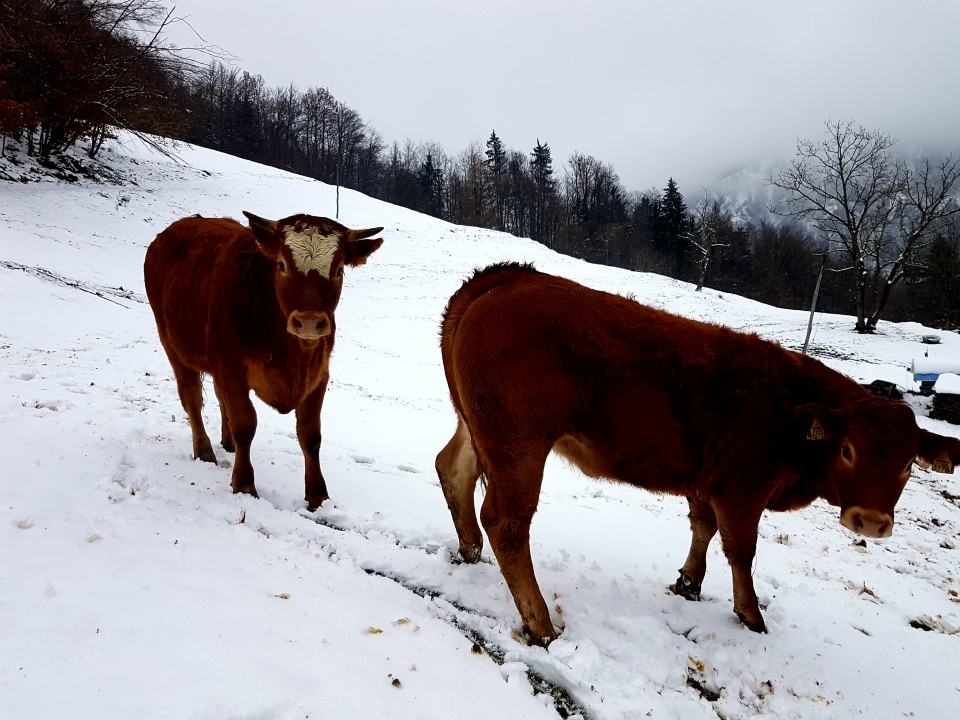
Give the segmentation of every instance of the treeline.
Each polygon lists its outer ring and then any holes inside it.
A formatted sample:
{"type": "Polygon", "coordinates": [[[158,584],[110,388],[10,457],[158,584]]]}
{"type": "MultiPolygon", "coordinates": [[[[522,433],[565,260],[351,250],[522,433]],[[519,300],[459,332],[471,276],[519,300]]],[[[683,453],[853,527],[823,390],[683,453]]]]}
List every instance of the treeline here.
{"type": "MultiPolygon", "coordinates": [[[[826,238],[817,238],[794,222],[749,222],[735,216],[726,199],[706,192],[691,207],[671,177],[662,190],[630,191],[624,187],[612,164],[575,152],[557,168],[547,139],[532,138],[522,151],[507,146],[495,131],[453,155],[435,143],[389,142],[358,113],[323,88],[269,87],[261,77],[226,65],[214,58],[199,65],[162,41],[171,16],[157,0],[0,0],[0,134],[26,142],[28,152],[46,160],[81,141],[93,158],[112,127],[175,138],[349,188],[459,224],[490,228],[532,238],[555,250],[598,263],[662,274],[789,308],[809,308],[823,253],[828,251],[818,310],[849,313],[854,310],[850,263],[826,238]]],[[[960,327],[960,227],[953,217],[930,228],[930,237],[907,259],[886,304],[886,316],[946,327],[960,327]]]]}
{"type": "Polygon", "coordinates": [[[88,155],[95,157],[111,128],[119,127],[164,135],[183,126],[176,98],[179,83],[197,67],[193,61],[163,44],[163,34],[170,21],[170,12],[157,0],[0,0],[0,135],[25,138],[29,152],[45,160],[83,141],[88,143],[88,155]]]}

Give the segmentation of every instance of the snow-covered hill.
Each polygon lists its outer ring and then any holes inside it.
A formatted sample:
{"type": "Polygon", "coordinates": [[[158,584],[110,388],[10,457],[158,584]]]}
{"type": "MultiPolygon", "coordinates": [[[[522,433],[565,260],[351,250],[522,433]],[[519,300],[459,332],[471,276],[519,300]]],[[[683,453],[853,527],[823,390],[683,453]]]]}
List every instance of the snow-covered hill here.
{"type": "MultiPolygon", "coordinates": [[[[104,159],[126,183],[107,173],[70,182],[32,173],[29,161],[0,162],[0,177],[33,179],[0,181],[0,713],[9,718],[301,719],[306,718],[552,718],[578,711],[592,718],[944,718],[960,699],[960,477],[916,471],[900,502],[894,537],[862,546],[838,524],[836,510],[820,503],[793,514],[766,514],[754,576],[770,633],[756,636],[735,622],[728,567],[715,542],[701,603],[690,603],[666,591],[687,552],[688,527],[684,500],[590,480],[551,459],[532,531],[535,567],[562,636],[546,650],[518,642],[516,610],[488,548],[478,566],[455,565],[456,537],[432,465],[455,425],[440,365],[436,330],[445,301],[475,267],[502,260],[532,261],[540,268],[686,315],[754,331],[794,349],[801,345],[807,316],[654,276],[589,265],[508,235],[449,224],[342,190],[340,220],[353,227],[385,226],[385,244],[367,266],[348,273],[341,303],[321,456],[333,502],[311,515],[303,510],[302,462],[292,419],[261,406],[253,456],[261,499],[230,495],[230,456],[217,447],[222,468],[191,460],[189,429],[143,293],[142,262],[146,245],[168,223],[188,214],[281,217],[298,212],[333,215],[335,188],[206,150],[180,146],[178,164],[128,138],[109,147],[104,159]]],[[[812,348],[829,364],[862,380],[882,378],[910,386],[906,365],[923,351],[919,324],[882,324],[877,336],[856,336],[849,317],[818,316],[812,348]]],[[[960,336],[948,335],[930,353],[960,357],[960,336]]],[[[205,417],[215,437],[220,417],[211,388],[205,417]]],[[[923,427],[960,437],[960,428],[920,417],[923,427]]]]}

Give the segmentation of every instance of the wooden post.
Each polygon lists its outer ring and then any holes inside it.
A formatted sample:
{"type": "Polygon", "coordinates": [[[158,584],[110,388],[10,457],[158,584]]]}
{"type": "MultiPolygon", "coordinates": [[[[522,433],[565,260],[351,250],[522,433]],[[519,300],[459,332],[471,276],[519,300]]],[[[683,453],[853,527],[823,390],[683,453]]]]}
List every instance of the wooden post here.
{"type": "Polygon", "coordinates": [[[812,302],[808,323],[806,335],[802,350],[802,354],[806,355],[812,330],[813,323],[817,302],[819,292],[827,258],[826,251],[821,256],[821,262],[812,302]]]}

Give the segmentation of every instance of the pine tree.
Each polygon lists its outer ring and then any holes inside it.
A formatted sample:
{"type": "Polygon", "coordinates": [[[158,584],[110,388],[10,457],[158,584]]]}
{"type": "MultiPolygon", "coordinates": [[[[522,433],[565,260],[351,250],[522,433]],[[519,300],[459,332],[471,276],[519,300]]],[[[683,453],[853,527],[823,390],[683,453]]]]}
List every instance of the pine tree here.
{"type": "Polygon", "coordinates": [[[688,233],[688,220],[687,207],[675,181],[671,176],[665,189],[659,205],[659,214],[657,220],[657,233],[655,239],[657,246],[662,250],[674,256],[674,277],[682,278],[689,240],[688,233]]]}
{"type": "Polygon", "coordinates": [[[422,193],[422,202],[421,207],[423,211],[436,217],[441,217],[443,212],[443,171],[434,164],[432,155],[429,151],[419,170],[418,177],[422,193]]]}
{"type": "Polygon", "coordinates": [[[495,229],[505,230],[505,179],[507,154],[494,129],[486,144],[487,166],[491,173],[494,199],[495,223],[495,229]]]}
{"type": "Polygon", "coordinates": [[[548,244],[548,209],[554,190],[555,182],[553,175],[551,151],[547,143],[541,144],[538,138],[533,151],[530,164],[533,181],[534,193],[531,215],[531,237],[535,240],[548,244]]]}

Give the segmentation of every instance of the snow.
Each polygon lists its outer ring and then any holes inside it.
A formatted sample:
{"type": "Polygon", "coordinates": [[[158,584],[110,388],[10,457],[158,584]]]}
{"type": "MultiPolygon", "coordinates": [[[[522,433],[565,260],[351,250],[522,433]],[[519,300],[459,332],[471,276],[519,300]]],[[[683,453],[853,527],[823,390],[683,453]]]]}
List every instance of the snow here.
{"type": "MultiPolygon", "coordinates": [[[[899,504],[894,537],[860,543],[838,524],[837,510],[819,502],[799,512],[764,516],[754,576],[770,634],[753,634],[735,622],[729,569],[715,541],[701,603],[688,602],[666,591],[686,555],[689,537],[685,500],[585,478],[551,458],[531,536],[538,578],[562,634],[546,651],[518,640],[519,617],[488,547],[478,565],[454,564],[457,540],[432,464],[456,425],[440,367],[437,331],[445,301],[475,267],[502,260],[533,261],[539,268],[685,315],[753,331],[795,349],[802,345],[807,316],[656,276],[590,265],[501,233],[452,225],[346,191],[340,193],[340,221],[355,227],[384,226],[385,243],[365,267],[349,272],[338,314],[338,338],[323,418],[322,464],[333,500],[313,515],[303,509],[302,461],[292,420],[258,403],[259,427],[252,451],[261,500],[229,493],[230,456],[217,447],[221,467],[191,460],[189,429],[143,293],[142,262],[146,246],[170,221],[194,213],[240,217],[243,209],[271,219],[299,212],[333,215],[335,188],[206,150],[181,146],[179,164],[126,138],[108,148],[104,160],[133,182],[0,182],[0,592],[0,706],[10,718],[381,718],[553,718],[566,713],[545,690],[558,685],[589,718],[941,718],[960,700],[960,511],[960,478],[916,470],[899,504]]],[[[885,379],[913,389],[909,365],[929,327],[883,323],[876,335],[856,335],[852,318],[818,314],[811,352],[859,380],[885,379]]],[[[960,357],[960,336],[944,332],[937,354],[960,357]]],[[[218,438],[219,413],[209,385],[205,420],[218,438]]],[[[960,428],[920,416],[922,427],[960,437],[960,428]]],[[[9,177],[27,173],[28,159],[0,164],[9,177]]]]}
{"type": "Polygon", "coordinates": [[[954,349],[953,354],[948,350],[942,350],[940,346],[935,346],[930,350],[926,350],[926,355],[912,360],[911,371],[915,374],[928,374],[937,375],[945,373],[960,373],[960,358],[954,349]]]}
{"type": "Polygon", "coordinates": [[[944,373],[939,375],[933,387],[935,393],[960,395],[960,375],[953,373],[944,373]]]}

